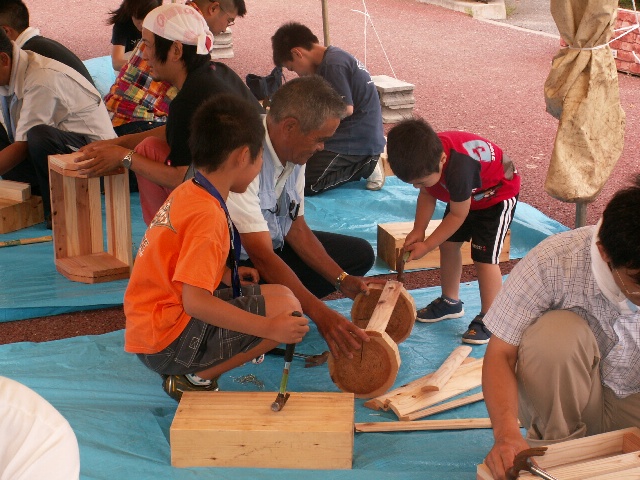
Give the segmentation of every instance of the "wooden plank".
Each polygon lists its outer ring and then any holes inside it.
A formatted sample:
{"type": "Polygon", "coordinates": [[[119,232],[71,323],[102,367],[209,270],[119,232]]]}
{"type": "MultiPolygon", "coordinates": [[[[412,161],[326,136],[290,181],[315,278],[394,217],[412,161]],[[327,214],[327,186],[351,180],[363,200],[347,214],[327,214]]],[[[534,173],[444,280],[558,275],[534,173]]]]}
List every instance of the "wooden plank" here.
{"type": "Polygon", "coordinates": [[[130,205],[129,180],[128,173],[124,174],[104,177],[105,193],[105,202],[107,233],[107,252],[124,263],[133,267],[131,214],[130,205]]]}
{"type": "Polygon", "coordinates": [[[0,179],[0,199],[12,200],[16,201],[21,202],[28,200],[31,196],[31,186],[27,183],[0,179]]]}
{"type": "Polygon", "coordinates": [[[484,399],[483,393],[477,393],[462,398],[426,409],[416,411],[400,418],[403,421],[412,421],[445,411],[480,401],[484,399]]]}
{"type": "MultiPolygon", "coordinates": [[[[628,478],[624,475],[624,471],[630,468],[640,468],[640,456],[634,452],[632,453],[624,454],[577,463],[573,463],[569,465],[563,465],[547,468],[542,467],[550,474],[557,478],[564,480],[583,480],[595,476],[607,474],[617,473],[619,478],[628,478]]],[[[540,477],[527,472],[522,472],[519,478],[524,479],[539,479],[540,477]]],[[[535,457],[539,464],[538,458],[545,458],[543,457],[535,457]]]]}
{"type": "Polygon", "coordinates": [[[621,472],[616,472],[593,476],[588,476],[583,480],[621,480],[622,477],[625,480],[640,480],[640,467],[635,468],[628,469],[621,472]]]}
{"type": "Polygon", "coordinates": [[[638,435],[631,433],[627,433],[623,435],[622,453],[629,453],[637,451],[640,451],[640,438],[638,435]]]}
{"type": "MultiPolygon", "coordinates": [[[[624,436],[629,433],[640,437],[640,429],[636,427],[631,427],[626,429],[619,430],[549,445],[544,456],[536,457],[536,461],[540,467],[562,480],[594,478],[602,477],[598,480],[606,478],[636,478],[627,476],[627,469],[637,470],[640,465],[640,457],[637,452],[622,454],[624,436]]],[[[477,466],[477,478],[481,480],[493,480],[488,468],[484,463],[477,466]]],[[[521,472],[520,478],[536,478],[525,472],[521,472]]]]}
{"type": "Polygon", "coordinates": [[[44,217],[42,199],[40,196],[32,196],[23,202],[19,202],[14,200],[0,199],[0,234],[7,233],[23,229],[44,221],[44,217]]]}
{"type": "Polygon", "coordinates": [[[411,422],[381,422],[355,423],[355,428],[356,432],[383,432],[406,431],[446,430],[483,429],[492,428],[491,422],[489,418],[471,418],[469,419],[437,420],[427,420],[411,422]]]}
{"type": "Polygon", "coordinates": [[[468,357],[472,350],[471,346],[459,346],[454,350],[438,369],[433,374],[429,380],[421,389],[423,392],[440,391],[462,363],[464,359],[468,357]]]}
{"type": "MultiPolygon", "coordinates": [[[[397,222],[391,223],[378,224],[377,233],[377,253],[378,257],[385,261],[391,270],[395,270],[396,266],[396,260],[403,245],[406,237],[413,228],[413,222],[397,222]]],[[[416,269],[429,268],[440,268],[440,257],[439,250],[435,249],[420,259],[408,261],[405,265],[405,271],[416,269]]],[[[464,242],[461,248],[462,262],[463,265],[470,265],[474,263],[471,257],[471,248],[469,242],[464,242]]],[[[507,233],[499,259],[501,263],[509,260],[510,244],[510,237],[511,233],[509,229],[507,233]]],[[[441,220],[431,220],[425,232],[426,236],[430,236],[441,222],[441,220]]]]}
{"type": "MultiPolygon", "coordinates": [[[[83,152],[73,152],[75,153],[65,154],[51,155],[48,157],[50,170],[52,170],[64,176],[76,178],[86,178],[88,177],[77,172],[80,168],[79,164],[75,163],[75,159],[83,155],[83,152]]],[[[119,167],[107,173],[103,176],[122,174],[126,171],[123,167],[119,167]]]]}
{"type": "Polygon", "coordinates": [[[399,296],[402,291],[402,283],[395,281],[387,281],[366,328],[366,332],[377,332],[381,333],[385,332],[387,325],[392,314],[399,296]]]}
{"type": "Polygon", "coordinates": [[[273,412],[270,407],[278,392],[185,392],[179,405],[170,429],[171,464],[178,467],[215,466],[226,467],[326,469],[352,469],[353,442],[354,396],[347,393],[301,392],[290,392],[290,397],[285,406],[280,412],[273,412]]]}
{"type": "MultiPolygon", "coordinates": [[[[364,406],[377,410],[381,408],[388,411],[390,399],[400,397],[406,395],[411,395],[420,393],[422,386],[426,384],[430,379],[433,372],[430,373],[377,397],[372,399],[364,404],[364,406]]],[[[463,362],[463,364],[454,375],[464,374],[467,370],[462,368],[462,366],[466,367],[477,362],[482,362],[482,359],[478,359],[467,357],[463,362]]]]}
{"type": "Polygon", "coordinates": [[[586,461],[596,457],[609,456],[619,454],[622,450],[623,437],[625,433],[640,434],[640,429],[633,427],[629,427],[631,428],[614,431],[550,445],[544,456],[536,459],[540,467],[547,469],[570,462],[574,463],[586,461]]]}
{"type": "Polygon", "coordinates": [[[474,362],[472,367],[466,366],[459,369],[441,391],[433,392],[421,392],[411,395],[397,396],[389,400],[389,406],[396,414],[400,419],[413,412],[420,410],[461,394],[465,392],[481,385],[482,369],[482,362],[474,362]]]}

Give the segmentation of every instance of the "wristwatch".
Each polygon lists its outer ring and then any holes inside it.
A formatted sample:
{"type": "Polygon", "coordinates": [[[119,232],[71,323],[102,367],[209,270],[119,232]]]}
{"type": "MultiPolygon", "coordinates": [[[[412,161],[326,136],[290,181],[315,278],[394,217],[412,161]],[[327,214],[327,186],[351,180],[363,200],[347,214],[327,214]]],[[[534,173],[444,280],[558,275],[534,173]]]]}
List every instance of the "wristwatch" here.
{"type": "Polygon", "coordinates": [[[134,150],[130,150],[125,156],[122,160],[121,163],[124,168],[130,169],[132,164],[132,157],[134,153],[134,150]]]}

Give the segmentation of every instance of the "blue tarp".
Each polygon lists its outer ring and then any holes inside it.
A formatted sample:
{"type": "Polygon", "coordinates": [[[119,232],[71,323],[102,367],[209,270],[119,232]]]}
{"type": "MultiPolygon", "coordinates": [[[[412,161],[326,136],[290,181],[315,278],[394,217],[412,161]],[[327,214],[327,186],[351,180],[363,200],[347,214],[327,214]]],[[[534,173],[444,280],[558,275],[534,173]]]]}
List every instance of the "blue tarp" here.
{"type": "MultiPolygon", "coordinates": [[[[110,479],[116,478],[140,480],[165,478],[178,479],[274,479],[283,477],[317,479],[370,479],[375,478],[432,479],[475,478],[475,466],[484,458],[492,443],[491,430],[430,432],[356,433],[352,471],[292,471],[257,469],[217,468],[176,469],[170,466],[169,428],[178,405],[162,391],[160,377],[146,368],[136,357],[123,351],[123,331],[103,335],[73,338],[37,344],[21,343],[0,346],[0,373],[32,388],[56,407],[73,427],[80,445],[82,479],[110,479]]],[[[402,363],[395,387],[434,371],[454,348],[460,345],[460,336],[479,309],[479,296],[476,282],[462,285],[461,292],[467,314],[464,318],[432,324],[416,324],[411,336],[399,346],[402,363]]],[[[264,385],[264,391],[277,392],[282,373],[283,361],[281,357],[268,356],[261,365],[248,364],[222,376],[219,387],[224,391],[260,390],[254,383],[237,383],[237,379],[253,373],[264,385]]],[[[329,376],[327,365],[304,369],[302,360],[294,360],[289,381],[289,391],[338,391],[329,376]]],[[[375,411],[363,407],[363,400],[356,399],[355,422],[396,421],[394,413],[375,411]]],[[[487,416],[485,405],[481,402],[440,414],[432,418],[467,418],[487,416]]],[[[313,325],[312,330],[296,350],[304,353],[319,354],[327,348],[313,325]]],[[[439,287],[411,291],[418,305],[423,305],[439,294],[439,287]]],[[[328,302],[330,306],[348,316],[352,301],[345,299],[328,302]]],[[[485,346],[474,347],[471,357],[481,358],[484,354],[485,346]]]]}
{"type": "MultiPolygon", "coordinates": [[[[128,280],[89,285],[70,281],[55,271],[52,242],[15,247],[0,248],[0,279],[4,288],[0,291],[0,322],[120,305],[128,280]]],[[[372,192],[363,188],[364,182],[356,182],[305,200],[305,219],[312,229],[353,235],[366,239],[376,248],[377,224],[413,220],[417,190],[393,177],[389,177],[382,191],[372,192]]],[[[548,235],[562,231],[567,228],[528,205],[520,203],[517,208],[515,218],[511,228],[511,258],[519,258],[548,235]]],[[[137,194],[133,194],[131,200],[133,241],[135,251],[144,233],[145,227],[143,222],[137,194]]],[[[0,241],[50,235],[42,223],[33,227],[0,236],[0,241]]],[[[369,275],[389,273],[389,266],[378,260],[369,275]]],[[[439,204],[434,215],[440,218],[444,211],[444,205],[439,204]]]]}

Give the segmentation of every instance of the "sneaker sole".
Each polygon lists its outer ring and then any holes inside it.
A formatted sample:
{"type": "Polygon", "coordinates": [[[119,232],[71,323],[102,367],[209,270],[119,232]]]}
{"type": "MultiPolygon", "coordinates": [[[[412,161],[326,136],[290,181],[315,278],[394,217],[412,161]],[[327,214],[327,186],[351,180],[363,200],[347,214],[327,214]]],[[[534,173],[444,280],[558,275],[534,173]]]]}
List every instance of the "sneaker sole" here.
{"type": "Polygon", "coordinates": [[[448,314],[438,318],[434,319],[424,319],[418,316],[415,320],[423,323],[434,323],[438,322],[442,320],[450,319],[454,319],[462,317],[465,314],[464,309],[461,312],[453,314],[448,314]]]}
{"type": "Polygon", "coordinates": [[[461,338],[462,342],[465,343],[474,345],[478,345],[487,344],[489,341],[489,339],[483,340],[477,340],[461,338]]]}

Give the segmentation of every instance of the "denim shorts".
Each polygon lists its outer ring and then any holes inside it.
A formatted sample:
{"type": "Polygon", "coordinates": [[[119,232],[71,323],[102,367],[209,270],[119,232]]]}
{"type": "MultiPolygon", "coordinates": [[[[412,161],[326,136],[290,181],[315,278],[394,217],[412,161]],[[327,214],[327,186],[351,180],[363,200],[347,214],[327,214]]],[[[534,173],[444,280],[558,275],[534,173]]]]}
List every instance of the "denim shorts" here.
{"type": "MultiPolygon", "coordinates": [[[[149,368],[158,373],[166,375],[181,375],[189,373],[196,373],[228,360],[239,353],[247,351],[257,346],[263,339],[258,337],[214,326],[193,317],[178,338],[162,351],[152,354],[137,354],[141,361],[149,368]]],[[[233,299],[231,288],[216,290],[213,295],[243,310],[260,315],[265,316],[265,303],[264,298],[260,293],[260,285],[251,285],[242,288],[243,296],[233,299]]]]}

